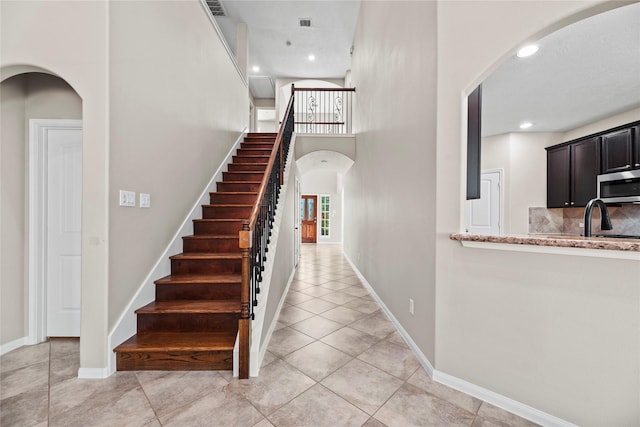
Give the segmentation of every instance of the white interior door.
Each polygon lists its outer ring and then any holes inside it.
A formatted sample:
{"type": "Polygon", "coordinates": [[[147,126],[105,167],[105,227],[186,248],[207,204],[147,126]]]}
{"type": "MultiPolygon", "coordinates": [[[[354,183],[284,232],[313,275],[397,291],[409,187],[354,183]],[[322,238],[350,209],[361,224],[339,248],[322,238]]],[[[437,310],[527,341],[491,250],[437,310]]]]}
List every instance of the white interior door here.
{"type": "Polygon", "coordinates": [[[502,235],[502,206],[501,183],[502,175],[501,171],[481,172],[481,199],[467,201],[467,232],[480,235],[502,235]]]}
{"type": "Polygon", "coordinates": [[[294,231],[294,266],[297,266],[300,258],[301,234],[301,222],[300,224],[301,218],[300,202],[301,200],[301,185],[297,177],[295,179],[295,188],[294,219],[295,228],[294,231]]]}
{"type": "Polygon", "coordinates": [[[80,336],[81,258],[81,212],[82,190],[82,129],[47,129],[47,239],[46,284],[47,316],[47,336],[80,336]]]}

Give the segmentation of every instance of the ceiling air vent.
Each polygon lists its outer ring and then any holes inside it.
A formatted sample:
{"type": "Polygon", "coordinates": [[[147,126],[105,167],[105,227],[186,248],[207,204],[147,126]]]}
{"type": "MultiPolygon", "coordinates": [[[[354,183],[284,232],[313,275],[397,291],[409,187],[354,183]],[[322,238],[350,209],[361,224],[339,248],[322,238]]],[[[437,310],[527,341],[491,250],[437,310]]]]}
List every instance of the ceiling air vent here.
{"type": "Polygon", "coordinates": [[[311,25],[311,19],[304,18],[300,18],[302,19],[299,19],[299,23],[300,27],[310,27],[311,25]]]}
{"type": "Polygon", "coordinates": [[[206,0],[206,2],[213,16],[226,16],[225,10],[219,0],[206,0]]]}

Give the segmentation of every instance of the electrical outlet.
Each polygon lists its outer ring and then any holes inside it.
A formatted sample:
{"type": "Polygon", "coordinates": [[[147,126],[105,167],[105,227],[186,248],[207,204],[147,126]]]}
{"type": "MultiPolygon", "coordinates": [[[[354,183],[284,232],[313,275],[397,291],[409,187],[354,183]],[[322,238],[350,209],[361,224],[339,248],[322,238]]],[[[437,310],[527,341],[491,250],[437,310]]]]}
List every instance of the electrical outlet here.
{"type": "Polygon", "coordinates": [[[144,193],[140,193],[139,200],[139,204],[141,208],[150,208],[150,194],[144,193]]]}
{"type": "Polygon", "coordinates": [[[414,315],[414,300],[411,298],[409,298],[409,311],[411,315],[414,315]]]}
{"type": "Polygon", "coordinates": [[[119,204],[120,206],[131,207],[135,207],[135,205],[136,193],[131,191],[120,190],[119,197],[119,204]]]}

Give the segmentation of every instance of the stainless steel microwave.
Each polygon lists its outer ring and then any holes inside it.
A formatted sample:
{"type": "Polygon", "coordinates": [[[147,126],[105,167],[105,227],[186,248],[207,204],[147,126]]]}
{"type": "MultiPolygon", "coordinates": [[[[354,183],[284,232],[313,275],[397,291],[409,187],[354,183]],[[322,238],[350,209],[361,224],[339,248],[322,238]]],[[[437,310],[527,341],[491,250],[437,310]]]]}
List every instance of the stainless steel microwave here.
{"type": "Polygon", "coordinates": [[[598,175],[597,180],[597,197],[601,199],[606,203],[640,203],[640,169],[628,171],[598,175]]]}

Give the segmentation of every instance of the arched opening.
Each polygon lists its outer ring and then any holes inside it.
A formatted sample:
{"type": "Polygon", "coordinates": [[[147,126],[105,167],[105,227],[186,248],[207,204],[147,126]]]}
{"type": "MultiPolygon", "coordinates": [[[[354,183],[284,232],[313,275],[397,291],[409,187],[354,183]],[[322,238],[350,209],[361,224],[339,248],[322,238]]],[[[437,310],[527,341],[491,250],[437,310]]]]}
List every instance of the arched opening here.
{"type": "Polygon", "coordinates": [[[352,159],[339,152],[326,150],[317,150],[301,156],[297,161],[297,166],[301,176],[301,199],[298,203],[301,210],[300,220],[309,222],[313,217],[317,218],[314,223],[302,224],[302,242],[317,243],[330,243],[341,244],[343,240],[344,229],[343,225],[345,212],[343,177],[354,163],[352,159]],[[308,212],[311,208],[316,212],[308,212]]]}
{"type": "MultiPolygon", "coordinates": [[[[637,120],[640,115],[639,81],[640,65],[634,52],[639,49],[637,22],[640,16],[640,3],[612,9],[580,20],[583,16],[575,17],[574,22],[562,27],[549,28],[515,47],[511,55],[498,61],[491,73],[483,78],[482,88],[480,178],[484,194],[480,200],[468,201],[465,207],[465,223],[463,229],[473,234],[499,234],[496,224],[501,224],[502,234],[552,233],[582,234],[578,221],[568,221],[572,217],[580,217],[583,204],[560,212],[548,209],[547,196],[547,159],[546,148],[637,120]],[[528,44],[540,48],[534,55],[523,57],[516,55],[517,50],[528,44]],[[504,182],[494,186],[491,176],[497,170],[503,171],[504,182]]],[[[593,177],[593,198],[597,194],[593,177]]]]}
{"type": "Polygon", "coordinates": [[[1,319],[2,351],[6,352],[25,344],[36,344],[51,336],[80,336],[80,294],[82,175],[82,99],[67,81],[45,70],[35,67],[21,67],[13,66],[2,69],[4,78],[0,84],[2,164],[1,173],[2,188],[0,194],[2,201],[1,229],[2,237],[2,296],[1,319]]]}

